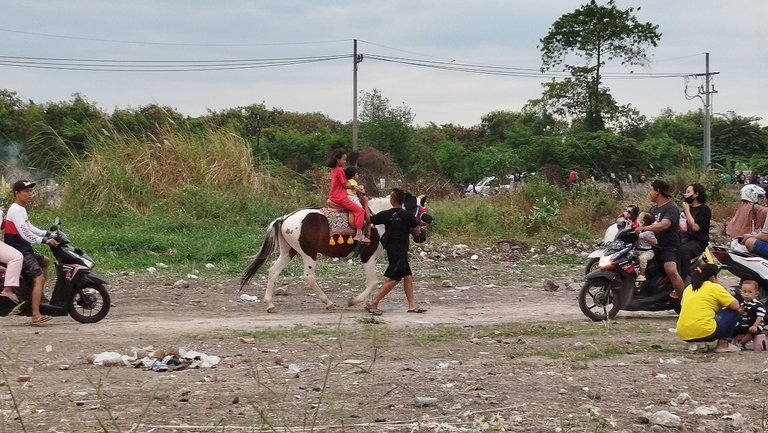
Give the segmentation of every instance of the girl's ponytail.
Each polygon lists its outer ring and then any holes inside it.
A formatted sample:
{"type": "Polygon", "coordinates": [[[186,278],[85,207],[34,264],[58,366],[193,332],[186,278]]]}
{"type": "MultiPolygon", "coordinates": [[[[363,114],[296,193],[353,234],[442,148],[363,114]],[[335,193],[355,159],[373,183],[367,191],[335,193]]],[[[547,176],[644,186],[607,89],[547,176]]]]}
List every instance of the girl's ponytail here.
{"type": "Polygon", "coordinates": [[[701,287],[703,283],[719,273],[719,267],[714,264],[702,264],[695,268],[691,276],[691,282],[692,290],[697,290],[701,287]]]}

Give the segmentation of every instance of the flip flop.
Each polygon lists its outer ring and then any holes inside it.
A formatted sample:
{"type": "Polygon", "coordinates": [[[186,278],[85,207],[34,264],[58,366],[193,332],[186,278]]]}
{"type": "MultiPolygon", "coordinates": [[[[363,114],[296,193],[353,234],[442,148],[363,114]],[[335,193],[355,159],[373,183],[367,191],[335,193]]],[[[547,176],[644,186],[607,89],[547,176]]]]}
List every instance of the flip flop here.
{"type": "Polygon", "coordinates": [[[36,326],[41,326],[45,323],[51,320],[54,317],[47,315],[42,315],[37,318],[38,319],[33,319],[31,323],[31,325],[36,326]]]}
{"type": "Polygon", "coordinates": [[[420,307],[419,307],[412,309],[408,310],[408,313],[424,313],[428,311],[427,309],[420,307]]]}
{"type": "Polygon", "coordinates": [[[729,343],[729,345],[723,348],[715,348],[714,352],[717,353],[739,352],[740,350],[736,345],[729,343]]]}
{"type": "Polygon", "coordinates": [[[366,303],[365,308],[366,311],[372,315],[377,316],[379,316],[383,314],[383,312],[377,308],[374,308],[370,306],[370,305],[366,303]]]}
{"type": "Polygon", "coordinates": [[[14,304],[18,304],[20,301],[15,293],[8,294],[2,293],[1,292],[0,296],[5,297],[12,301],[14,304]]]}

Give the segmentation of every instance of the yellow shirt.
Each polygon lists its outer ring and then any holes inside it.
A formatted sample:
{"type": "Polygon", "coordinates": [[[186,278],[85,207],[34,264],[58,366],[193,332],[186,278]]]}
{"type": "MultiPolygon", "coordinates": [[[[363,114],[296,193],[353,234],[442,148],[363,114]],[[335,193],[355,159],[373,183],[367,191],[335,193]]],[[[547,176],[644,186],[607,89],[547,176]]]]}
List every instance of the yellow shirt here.
{"type": "Polygon", "coordinates": [[[679,337],[684,340],[690,340],[708,337],[716,330],[715,314],[732,303],[735,299],[723,286],[706,280],[699,289],[694,291],[691,285],[687,286],[684,291],[681,304],[681,311],[677,323],[676,330],[679,337]]]}
{"type": "Polygon", "coordinates": [[[348,184],[349,182],[350,187],[347,188],[347,193],[350,198],[352,197],[356,197],[357,195],[355,189],[358,185],[356,180],[352,179],[348,179],[348,184]]]}

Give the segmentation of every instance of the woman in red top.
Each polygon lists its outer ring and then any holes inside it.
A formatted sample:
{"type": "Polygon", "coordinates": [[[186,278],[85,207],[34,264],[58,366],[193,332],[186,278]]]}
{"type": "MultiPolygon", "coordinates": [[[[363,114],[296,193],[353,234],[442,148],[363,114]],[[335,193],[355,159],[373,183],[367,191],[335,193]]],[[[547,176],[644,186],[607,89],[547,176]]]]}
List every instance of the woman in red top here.
{"type": "Polygon", "coordinates": [[[329,200],[353,213],[355,221],[354,227],[357,231],[354,240],[364,243],[368,243],[371,241],[362,233],[365,217],[365,212],[363,208],[350,200],[347,194],[347,180],[344,170],[347,160],[348,153],[345,149],[338,148],[333,153],[326,163],[326,166],[332,169],[331,174],[331,187],[329,195],[329,200]]]}

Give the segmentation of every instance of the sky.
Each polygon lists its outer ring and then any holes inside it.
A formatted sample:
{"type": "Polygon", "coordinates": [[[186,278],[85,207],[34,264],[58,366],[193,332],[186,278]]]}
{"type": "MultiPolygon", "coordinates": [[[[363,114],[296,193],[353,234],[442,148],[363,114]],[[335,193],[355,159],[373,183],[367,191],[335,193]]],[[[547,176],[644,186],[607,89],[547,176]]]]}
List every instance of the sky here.
{"type": "MultiPolygon", "coordinates": [[[[15,91],[20,98],[38,103],[67,101],[77,92],[106,111],[157,104],[171,107],[188,116],[255,104],[299,113],[318,112],[345,123],[353,118],[353,40],[358,40],[358,53],[364,56],[357,73],[358,92],[380,91],[393,107],[409,107],[417,124],[478,125],[484,115],[494,111],[520,111],[529,100],[540,96],[545,78],[533,71],[528,77],[471,73],[385,61],[392,58],[436,62],[440,65],[473,64],[537,71],[542,64],[538,43],[556,19],[585,3],[565,0],[520,1],[516,0],[290,0],[272,1],[134,0],[0,1],[0,89],[15,91]],[[55,58],[104,68],[103,60],[128,61],[134,67],[137,61],[175,61],[177,65],[225,60],[307,58],[322,60],[272,67],[198,71],[90,71],[40,67],[40,58],[55,58]],[[35,58],[36,68],[14,66],[31,59],[35,58]]],[[[704,102],[695,96],[703,81],[694,77],[686,81],[681,75],[705,73],[705,51],[710,53],[710,72],[720,72],[713,77],[712,112],[761,117],[760,123],[768,126],[768,88],[764,78],[768,69],[768,2],[764,0],[616,0],[620,9],[641,6],[636,18],[658,25],[662,35],[658,47],[650,48],[651,64],[628,68],[612,62],[604,71],[627,73],[673,73],[671,78],[605,80],[619,104],[631,104],[651,119],[668,107],[679,113],[701,109],[704,102]]]]}

